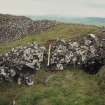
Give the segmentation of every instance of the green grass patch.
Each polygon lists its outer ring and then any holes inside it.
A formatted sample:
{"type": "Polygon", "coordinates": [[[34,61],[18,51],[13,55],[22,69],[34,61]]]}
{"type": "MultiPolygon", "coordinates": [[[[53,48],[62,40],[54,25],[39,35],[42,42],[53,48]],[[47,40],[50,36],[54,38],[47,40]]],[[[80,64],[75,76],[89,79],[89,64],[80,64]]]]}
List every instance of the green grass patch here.
{"type": "Polygon", "coordinates": [[[98,86],[98,81],[96,81],[96,75],[90,75],[81,70],[76,70],[72,69],[74,70],[66,70],[62,72],[56,73],[52,73],[44,71],[40,71],[38,72],[36,78],[35,76],[36,83],[35,85],[31,87],[23,86],[17,86],[12,84],[8,85],[7,84],[3,85],[4,87],[8,86],[8,88],[2,88],[2,91],[0,91],[0,95],[2,95],[2,99],[0,96],[0,100],[3,104],[4,101],[4,105],[9,105],[12,101],[14,98],[16,101],[17,105],[98,105],[105,105],[105,95],[99,90],[101,89],[99,85],[98,86]],[[47,78],[51,75],[53,75],[46,84],[45,83],[46,78],[47,78]],[[38,79],[41,77],[41,80],[38,79]]]}

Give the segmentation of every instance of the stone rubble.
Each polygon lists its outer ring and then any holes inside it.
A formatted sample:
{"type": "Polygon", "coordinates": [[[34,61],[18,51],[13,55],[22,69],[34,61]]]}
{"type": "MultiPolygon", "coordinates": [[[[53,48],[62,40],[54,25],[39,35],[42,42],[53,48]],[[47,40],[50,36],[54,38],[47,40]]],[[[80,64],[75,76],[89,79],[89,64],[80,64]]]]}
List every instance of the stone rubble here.
{"type": "Polygon", "coordinates": [[[28,85],[32,85],[33,83],[32,78],[33,74],[35,74],[37,70],[40,70],[41,64],[43,62],[44,56],[45,55],[43,55],[46,50],[45,47],[39,45],[35,43],[32,44],[26,47],[19,47],[15,49],[14,48],[9,52],[4,55],[1,56],[0,63],[0,77],[1,81],[2,79],[10,81],[16,80],[18,84],[22,84],[22,82],[28,85]]]}
{"type": "Polygon", "coordinates": [[[79,41],[74,41],[70,40],[70,41],[59,40],[54,42],[50,44],[51,48],[51,52],[50,63],[49,67],[53,67],[52,70],[63,70],[69,66],[72,67],[70,66],[85,68],[83,69],[88,69],[88,73],[90,69],[90,72],[97,72],[94,69],[98,70],[98,65],[100,68],[100,66],[105,64],[105,40],[103,39],[99,40],[94,34],[91,34],[86,37],[85,37],[79,41]],[[94,68],[95,67],[97,68],[94,68]]]}
{"type": "Polygon", "coordinates": [[[63,40],[56,40],[52,42],[49,43],[49,48],[40,45],[36,43],[35,42],[30,45],[23,47],[14,48],[9,52],[5,54],[0,56],[0,80],[11,81],[9,82],[16,81],[20,85],[23,83],[28,85],[30,86],[34,84],[33,77],[36,74],[37,70],[40,70],[42,66],[44,68],[48,67],[49,70],[63,70],[67,68],[73,67],[77,67],[82,68],[88,72],[92,73],[96,73],[104,64],[105,66],[105,40],[104,38],[100,39],[93,34],[89,34],[88,36],[84,37],[80,40],[79,41],[71,40],[67,41],[63,40]]]}

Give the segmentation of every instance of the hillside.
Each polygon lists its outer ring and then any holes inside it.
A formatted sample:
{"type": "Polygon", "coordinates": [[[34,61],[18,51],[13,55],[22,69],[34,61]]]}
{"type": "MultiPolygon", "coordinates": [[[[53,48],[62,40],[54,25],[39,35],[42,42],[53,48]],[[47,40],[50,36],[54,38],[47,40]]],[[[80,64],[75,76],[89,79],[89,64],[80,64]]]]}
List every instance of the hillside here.
{"type": "MultiPolygon", "coordinates": [[[[105,83],[104,81],[105,77],[104,73],[105,74],[104,70],[95,75],[92,75],[88,74],[82,70],[75,68],[70,68],[72,69],[61,71],[63,72],[46,72],[45,70],[41,70],[37,72],[36,76],[34,77],[35,81],[35,85],[34,85],[30,87],[24,86],[26,85],[18,86],[17,84],[10,82],[12,83],[3,82],[5,83],[0,82],[0,105],[11,105],[15,99],[16,105],[105,105],[105,83]]],[[[18,46],[28,46],[26,45],[35,41],[41,44],[47,44],[45,43],[49,40],[60,38],[63,38],[67,40],[71,39],[77,40],[90,33],[94,33],[98,35],[101,35],[103,28],[95,26],[84,25],[76,24],[66,24],[60,23],[62,24],[59,24],[55,27],[47,32],[45,32],[31,36],[27,36],[22,39],[12,42],[0,44],[0,53],[3,53],[8,51],[18,46]]]]}
{"type": "Polygon", "coordinates": [[[105,18],[103,17],[74,17],[70,16],[72,17],[66,16],[27,16],[34,20],[44,20],[42,19],[55,20],[60,22],[71,23],[80,24],[91,25],[104,26],[105,26],[105,18]]]}
{"type": "Polygon", "coordinates": [[[74,38],[78,39],[76,38],[81,38],[81,37],[90,33],[97,33],[100,29],[101,31],[101,28],[96,26],[87,25],[75,24],[66,24],[62,23],[57,25],[52,29],[51,28],[48,32],[44,32],[39,34],[31,35],[31,36],[29,35],[19,40],[13,42],[5,43],[0,44],[0,50],[1,54],[3,52],[5,52],[9,50],[14,47],[21,46],[26,46],[26,45],[35,41],[41,44],[44,44],[49,40],[60,38],[63,38],[69,40],[70,38],[74,38]]]}
{"type": "Polygon", "coordinates": [[[56,23],[53,21],[41,20],[43,21],[34,21],[29,18],[28,18],[24,16],[18,16],[8,15],[0,14],[0,43],[3,42],[8,42],[19,39],[23,38],[24,36],[31,35],[36,33],[40,33],[41,32],[46,31],[54,26],[55,26],[56,23]]]}

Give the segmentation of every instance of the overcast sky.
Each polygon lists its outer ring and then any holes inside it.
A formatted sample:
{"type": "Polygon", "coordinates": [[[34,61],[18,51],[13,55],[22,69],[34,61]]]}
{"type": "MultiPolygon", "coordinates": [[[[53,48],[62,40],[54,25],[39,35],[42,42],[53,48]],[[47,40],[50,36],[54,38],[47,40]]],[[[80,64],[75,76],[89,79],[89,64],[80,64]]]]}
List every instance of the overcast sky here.
{"type": "Polygon", "coordinates": [[[50,15],[67,16],[79,16],[88,17],[86,16],[90,17],[94,16],[95,18],[95,16],[100,17],[105,17],[105,0],[0,0],[0,13],[8,14],[25,15],[50,15]]]}

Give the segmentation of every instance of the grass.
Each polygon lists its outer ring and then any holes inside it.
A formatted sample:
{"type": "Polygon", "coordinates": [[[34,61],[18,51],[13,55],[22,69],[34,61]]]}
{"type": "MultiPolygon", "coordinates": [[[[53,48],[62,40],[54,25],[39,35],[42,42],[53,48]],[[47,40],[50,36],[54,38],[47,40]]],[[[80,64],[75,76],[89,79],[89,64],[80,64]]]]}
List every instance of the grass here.
{"type": "MultiPolygon", "coordinates": [[[[17,101],[16,102],[16,105],[105,105],[105,88],[104,79],[105,77],[102,72],[98,75],[90,75],[86,73],[82,70],[74,69],[70,69],[72,70],[66,70],[62,72],[53,73],[51,72],[47,72],[44,70],[42,70],[38,71],[34,79],[35,79],[35,85],[34,85],[30,87],[24,85],[20,86],[14,83],[5,83],[7,82],[0,83],[0,105],[12,105],[13,100],[17,101]],[[48,77],[49,79],[49,76],[52,76],[47,83],[45,82],[48,77]]],[[[91,33],[95,33],[100,29],[99,27],[91,26],[67,24],[60,24],[55,27],[55,28],[50,30],[47,32],[42,33],[35,35],[33,35],[29,36],[17,41],[3,44],[0,44],[0,53],[4,53],[10,50],[11,48],[19,46],[25,46],[29,43],[31,43],[35,41],[41,44],[45,44],[48,40],[59,38],[63,38],[67,40],[71,38],[73,38],[77,40],[83,36],[88,34],[91,33]]]]}
{"type": "Polygon", "coordinates": [[[25,46],[29,43],[31,43],[35,41],[41,44],[45,43],[49,40],[60,38],[60,39],[62,38],[68,40],[68,39],[81,37],[90,33],[94,33],[101,28],[94,26],[76,25],[78,24],[65,24],[61,23],[63,24],[58,24],[54,29],[50,29],[48,32],[44,32],[39,34],[33,35],[28,36],[20,40],[8,43],[2,44],[0,44],[0,53],[3,53],[9,51],[11,48],[19,46],[25,46]]]}
{"type": "Polygon", "coordinates": [[[77,70],[71,69],[73,70],[66,70],[62,72],[56,73],[52,73],[44,71],[39,71],[36,76],[34,80],[38,83],[31,87],[23,86],[18,86],[15,84],[9,84],[7,83],[2,85],[0,89],[1,90],[3,91],[0,91],[2,105],[11,105],[12,101],[13,100],[15,99],[17,105],[105,105],[105,94],[104,94],[99,90],[101,89],[99,85],[98,86],[98,82],[96,79],[97,76],[95,75],[90,75],[81,70],[77,70]],[[49,77],[50,75],[54,75],[50,78],[47,84],[45,84],[45,79],[49,77]],[[8,85],[8,89],[7,87],[8,85]]]}

